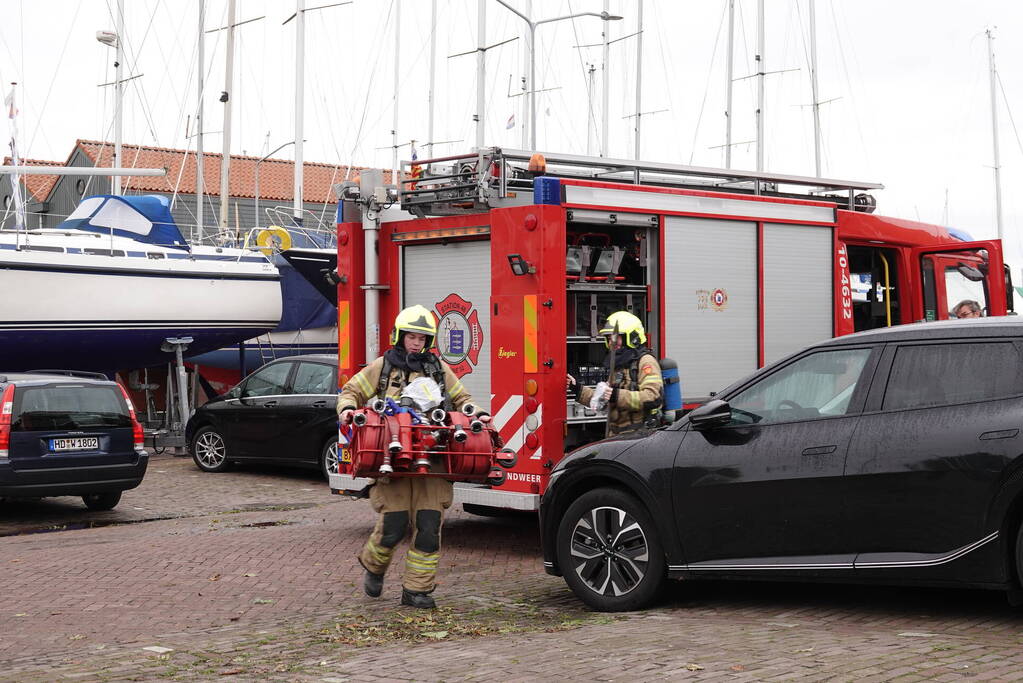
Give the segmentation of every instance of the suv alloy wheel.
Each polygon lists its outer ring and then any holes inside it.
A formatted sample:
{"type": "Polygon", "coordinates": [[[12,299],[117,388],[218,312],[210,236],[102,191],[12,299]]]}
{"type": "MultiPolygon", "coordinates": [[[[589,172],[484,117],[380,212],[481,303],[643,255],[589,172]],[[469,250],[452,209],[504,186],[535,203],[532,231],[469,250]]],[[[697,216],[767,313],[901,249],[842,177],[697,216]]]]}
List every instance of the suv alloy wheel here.
{"type": "Polygon", "coordinates": [[[557,538],[558,563],[571,590],[586,604],[599,611],[629,611],[645,607],[656,599],[665,581],[666,563],[661,543],[651,517],[644,506],[633,496],[618,489],[602,488],[585,493],[570,505],[560,523],[557,538]]]}

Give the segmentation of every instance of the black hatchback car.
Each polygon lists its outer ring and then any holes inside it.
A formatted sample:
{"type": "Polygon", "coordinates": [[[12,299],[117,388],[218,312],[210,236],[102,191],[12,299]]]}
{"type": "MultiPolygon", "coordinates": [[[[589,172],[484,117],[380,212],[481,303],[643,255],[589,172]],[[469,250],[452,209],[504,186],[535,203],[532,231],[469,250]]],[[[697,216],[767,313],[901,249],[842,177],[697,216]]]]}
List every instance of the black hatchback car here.
{"type": "Polygon", "coordinates": [[[1023,570],[1023,320],[992,318],[911,325],[845,336],[812,347],[776,363],[735,384],[676,423],[651,434],[595,443],[573,452],[556,467],[540,507],[546,572],[562,576],[580,599],[600,611],[639,609],[653,600],[665,579],[746,578],[960,586],[1007,590],[1019,600],[1023,570]]]}
{"type": "Polygon", "coordinates": [[[227,393],[208,402],[199,408],[187,423],[186,434],[191,455],[199,468],[208,472],[222,472],[235,462],[257,462],[295,465],[319,468],[325,475],[337,471],[338,453],[338,431],[336,410],[337,382],[337,360],[335,355],[309,355],[285,357],[265,365],[244,379],[227,393]]]}
{"type": "Polygon", "coordinates": [[[142,426],[136,419],[132,404],[122,387],[101,375],[68,371],[40,371],[0,375],[0,497],[80,496],[90,510],[109,510],[117,505],[123,491],[137,487],[143,479],[148,463],[142,426]]]}

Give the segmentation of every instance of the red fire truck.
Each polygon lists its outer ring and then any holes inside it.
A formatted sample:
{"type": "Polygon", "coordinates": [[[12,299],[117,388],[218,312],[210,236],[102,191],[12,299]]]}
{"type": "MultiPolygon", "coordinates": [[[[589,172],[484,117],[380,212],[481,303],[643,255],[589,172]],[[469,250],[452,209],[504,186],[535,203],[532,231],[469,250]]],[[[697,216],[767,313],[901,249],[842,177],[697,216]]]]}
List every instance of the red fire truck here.
{"type": "MultiPolygon", "coordinates": [[[[433,309],[438,321],[438,351],[481,405],[489,410],[504,442],[519,455],[501,486],[457,485],[456,500],[470,505],[535,510],[552,467],[570,450],[605,436],[605,418],[566,395],[566,372],[588,385],[599,381],[606,347],[596,332],[610,312],[627,309],[643,319],[654,352],[677,361],[685,404],[692,406],[739,377],[822,339],[877,327],[945,318],[960,299],[978,300],[988,315],[1004,315],[1012,309],[1011,284],[999,241],[978,241],[942,227],[876,215],[869,191],[882,188],[877,184],[563,155],[546,155],[492,148],[468,154],[404,164],[405,180],[398,189],[351,184],[343,189],[338,228],[339,380],[341,384],[385,348],[390,322],[402,307],[418,303],[433,309]]],[[[352,478],[341,462],[342,473],[329,478],[334,492],[358,490],[369,481],[352,478]]]]}

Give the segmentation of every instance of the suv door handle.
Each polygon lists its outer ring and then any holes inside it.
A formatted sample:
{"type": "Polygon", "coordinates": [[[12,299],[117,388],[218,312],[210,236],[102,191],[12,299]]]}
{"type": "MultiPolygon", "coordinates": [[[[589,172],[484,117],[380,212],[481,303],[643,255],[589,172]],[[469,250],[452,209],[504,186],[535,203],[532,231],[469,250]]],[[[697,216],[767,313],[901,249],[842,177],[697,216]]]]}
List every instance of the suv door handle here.
{"type": "Polygon", "coordinates": [[[1019,429],[1008,429],[1006,430],[983,432],[979,437],[980,440],[989,440],[998,439],[1013,438],[1019,434],[1019,429]]]}
{"type": "Polygon", "coordinates": [[[328,403],[328,401],[324,400],[320,400],[313,403],[312,406],[316,408],[326,407],[328,403]]]}
{"type": "Polygon", "coordinates": [[[827,445],[823,446],[813,447],[807,448],[802,451],[802,456],[809,456],[829,454],[837,450],[837,445],[827,445]]]}
{"type": "Polygon", "coordinates": [[[277,406],[277,401],[268,401],[263,404],[263,407],[268,408],[273,408],[277,406]]]}

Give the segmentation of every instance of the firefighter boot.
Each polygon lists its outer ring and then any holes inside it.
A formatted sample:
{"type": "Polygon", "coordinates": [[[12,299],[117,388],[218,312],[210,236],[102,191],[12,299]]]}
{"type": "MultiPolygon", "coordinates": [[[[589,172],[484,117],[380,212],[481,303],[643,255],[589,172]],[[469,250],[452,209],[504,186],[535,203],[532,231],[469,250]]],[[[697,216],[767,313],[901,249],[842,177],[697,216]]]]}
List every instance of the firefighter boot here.
{"type": "Polygon", "coordinates": [[[436,608],[436,604],[434,599],[429,593],[423,592],[415,592],[403,587],[400,605],[410,606],[418,608],[431,609],[436,608]]]}
{"type": "Polygon", "coordinates": [[[365,569],[364,576],[364,580],[363,584],[365,593],[370,597],[379,597],[382,592],[384,578],[384,574],[376,574],[365,569]]]}

